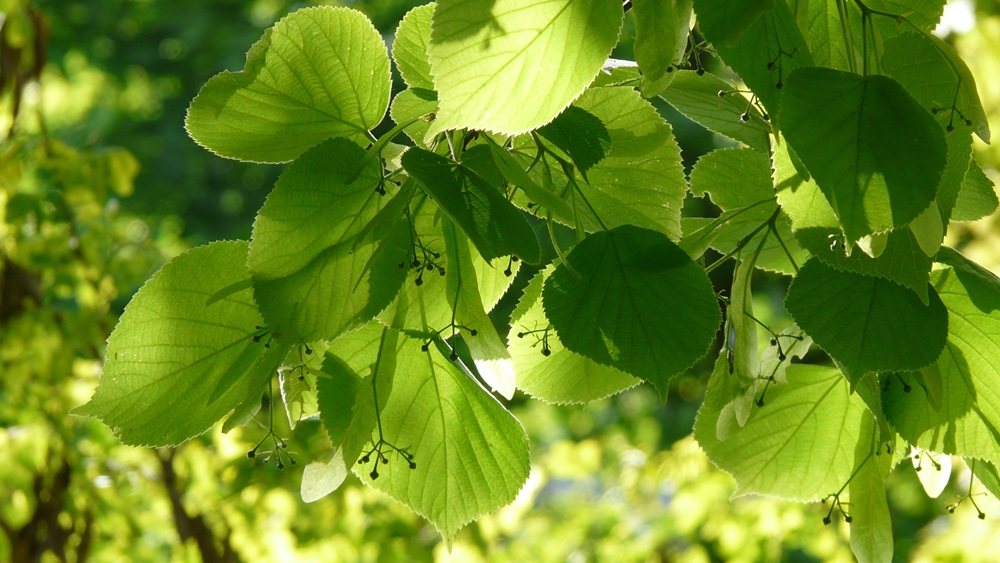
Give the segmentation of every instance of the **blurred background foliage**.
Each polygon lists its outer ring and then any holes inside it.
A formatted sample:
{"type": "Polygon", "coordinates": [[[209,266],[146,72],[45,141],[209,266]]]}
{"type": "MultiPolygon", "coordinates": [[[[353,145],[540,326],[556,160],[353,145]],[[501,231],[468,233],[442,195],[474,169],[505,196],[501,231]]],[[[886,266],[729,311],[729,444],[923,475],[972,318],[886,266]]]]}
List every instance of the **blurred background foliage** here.
{"type": "MultiPolygon", "coordinates": [[[[224,435],[218,430],[176,449],[155,451],[122,446],[98,420],[67,417],[67,411],[89,398],[99,376],[104,343],[130,296],[166,259],[205,241],[249,237],[253,216],[282,168],[218,159],[189,140],[182,125],[186,107],[204,82],[219,71],[242,68],[245,51],[272,23],[291,10],[316,3],[281,0],[87,0],[0,0],[0,460],[0,561],[400,561],[774,561],[851,560],[846,522],[822,525],[828,508],[760,498],[732,499],[733,481],[710,464],[689,435],[709,371],[709,360],[679,379],[666,405],[646,385],[586,406],[553,406],[519,396],[510,405],[532,438],[532,477],[514,504],[465,528],[449,547],[424,520],[352,478],[331,496],[307,505],[297,496],[303,466],[329,447],[318,421],[303,421],[292,431],[282,415],[274,417],[296,463],[281,471],[267,454],[249,461],[245,453],[266,435],[267,407],[257,423],[224,435]]],[[[900,560],[991,560],[1000,550],[1000,506],[993,498],[975,497],[988,516],[982,521],[968,501],[949,516],[946,505],[982,488],[960,467],[939,499],[927,499],[911,466],[902,465],[890,476],[889,497],[900,560]]],[[[950,2],[943,32],[973,70],[994,132],[1000,127],[1000,6],[990,0],[950,2]]],[[[1000,274],[997,216],[951,228],[949,243],[1000,274]]],[[[726,142],[661,105],[681,142],[686,165],[726,142]]],[[[389,42],[399,18],[418,1],[372,0],[343,3],[366,12],[389,42]]],[[[777,326],[788,322],[781,308],[785,279],[761,275],[756,278],[755,308],[777,326]]],[[[1000,147],[977,144],[975,153],[994,182],[998,181],[1000,147]]],[[[631,29],[626,27],[617,56],[629,58],[631,29]]],[[[712,213],[708,200],[691,200],[688,212],[712,213]]],[[[717,287],[728,287],[731,272],[715,271],[717,287]]],[[[283,414],[282,407],[265,396],[265,406],[283,414]]]]}

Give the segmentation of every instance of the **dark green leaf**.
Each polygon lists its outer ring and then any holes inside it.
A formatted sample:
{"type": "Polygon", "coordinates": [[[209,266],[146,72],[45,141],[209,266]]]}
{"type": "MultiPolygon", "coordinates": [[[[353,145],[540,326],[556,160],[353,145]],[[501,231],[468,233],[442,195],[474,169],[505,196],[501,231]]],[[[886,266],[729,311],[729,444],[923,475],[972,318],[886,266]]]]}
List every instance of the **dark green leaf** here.
{"type": "Polygon", "coordinates": [[[670,377],[683,371],[704,355],[713,341],[721,319],[720,311],[713,288],[704,271],[662,233],[627,225],[591,235],[579,243],[546,281],[543,293],[544,309],[562,343],[569,349],[602,364],[612,366],[653,383],[662,397],[666,396],[670,377]]]}
{"type": "Polygon", "coordinates": [[[948,313],[937,294],[931,290],[929,305],[924,305],[913,291],[887,280],[834,269],[813,258],[802,267],[788,291],[784,305],[798,325],[841,365],[854,387],[866,373],[877,371],[914,370],[927,366],[940,356],[947,336],[948,313]]]}

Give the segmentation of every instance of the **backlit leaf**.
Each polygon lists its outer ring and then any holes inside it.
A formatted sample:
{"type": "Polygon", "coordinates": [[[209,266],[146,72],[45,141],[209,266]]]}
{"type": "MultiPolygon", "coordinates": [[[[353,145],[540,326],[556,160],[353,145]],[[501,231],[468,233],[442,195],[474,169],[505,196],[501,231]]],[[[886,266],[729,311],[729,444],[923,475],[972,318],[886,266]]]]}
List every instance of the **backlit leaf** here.
{"type": "Polygon", "coordinates": [[[289,347],[267,330],[248,287],[208,304],[215,293],[250,278],[246,266],[246,242],[219,242],[191,250],[168,263],[143,286],[130,303],[109,340],[102,379],[91,401],[74,410],[74,414],[97,417],[114,430],[123,442],[134,445],[155,446],[176,445],[205,432],[252,394],[259,398],[270,378],[274,376],[289,347]]]}
{"type": "Polygon", "coordinates": [[[342,136],[361,141],[380,122],[388,106],[390,87],[389,57],[381,36],[364,15],[356,10],[323,6],[302,9],[282,19],[249,50],[244,70],[237,72],[224,71],[207,82],[189,108],[186,123],[189,134],[200,144],[223,157],[262,162],[282,162],[292,160],[309,148],[331,137],[342,136]]]}
{"type": "Polygon", "coordinates": [[[618,0],[556,0],[545,2],[530,0],[441,0],[434,11],[430,47],[431,70],[441,103],[439,115],[429,134],[457,128],[479,129],[510,134],[524,133],[548,123],[580,95],[598,74],[617,41],[623,18],[622,6],[618,0]]]}

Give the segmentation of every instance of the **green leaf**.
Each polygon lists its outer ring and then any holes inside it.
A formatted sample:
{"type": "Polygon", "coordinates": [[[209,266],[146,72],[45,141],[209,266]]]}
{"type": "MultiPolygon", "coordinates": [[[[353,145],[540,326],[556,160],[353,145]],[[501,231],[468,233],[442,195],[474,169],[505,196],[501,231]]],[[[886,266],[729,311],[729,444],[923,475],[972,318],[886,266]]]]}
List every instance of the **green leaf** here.
{"type": "MultiPolygon", "coordinates": [[[[691,192],[695,197],[709,194],[713,202],[725,211],[749,206],[776,197],[772,183],[770,162],[766,155],[754,150],[743,148],[728,148],[714,150],[700,157],[690,174],[691,192]]],[[[773,212],[775,206],[770,206],[769,212],[773,212]]]]}
{"type": "Polygon", "coordinates": [[[951,220],[959,222],[968,221],[975,221],[993,214],[1000,204],[993,182],[983,171],[981,166],[972,159],[969,164],[969,168],[963,181],[952,214],[951,220]]]}
{"type": "Polygon", "coordinates": [[[711,283],[704,271],[662,233],[626,225],[590,235],[573,248],[567,258],[546,281],[543,292],[543,307],[559,338],[568,349],[602,364],[611,366],[651,382],[662,396],[666,396],[670,377],[683,371],[706,353],[713,341],[722,317],[711,283]]]}
{"type": "Polygon", "coordinates": [[[865,77],[851,73],[821,68],[799,69],[789,77],[783,104],[782,117],[784,135],[813,177],[837,214],[846,236],[851,243],[868,234],[884,231],[909,223],[934,200],[946,161],[947,151],[943,133],[931,116],[918,105],[898,83],[886,77],[874,75],[865,77]]]}
{"type": "Polygon", "coordinates": [[[905,33],[886,41],[882,64],[884,71],[906,86],[909,93],[924,106],[938,112],[948,112],[949,124],[955,123],[962,124],[966,120],[984,142],[990,143],[990,132],[987,117],[978,94],[975,80],[967,65],[951,46],[932,34],[905,33]]]}
{"type": "Polygon", "coordinates": [[[387,108],[390,90],[390,68],[388,54],[380,35],[364,15],[353,9],[324,7],[305,8],[285,17],[272,28],[249,50],[243,72],[222,72],[207,82],[189,108],[186,120],[187,130],[194,140],[222,157],[261,162],[283,162],[293,160],[309,148],[331,137],[342,136],[362,141],[381,120],[387,108]]]}
{"type": "Polygon", "coordinates": [[[1000,475],[994,465],[984,460],[971,459],[965,458],[966,465],[970,466],[973,473],[976,477],[991,494],[996,498],[1000,498],[1000,475]]]}
{"type": "Polygon", "coordinates": [[[324,360],[323,371],[326,376],[318,379],[318,401],[321,420],[331,441],[344,463],[350,468],[358,460],[370,439],[377,422],[375,400],[377,394],[379,410],[383,409],[393,390],[397,360],[396,354],[399,344],[398,331],[373,323],[356,333],[364,339],[375,345],[376,351],[370,363],[362,363],[361,375],[346,361],[338,355],[352,352],[350,345],[358,343],[356,339],[337,340],[324,360]]]}
{"type": "Polygon", "coordinates": [[[571,158],[574,164],[586,178],[586,172],[605,157],[611,145],[611,139],[605,124],[596,116],[577,106],[570,106],[553,121],[539,129],[538,133],[565,153],[571,158]]]}
{"type": "Polygon", "coordinates": [[[410,125],[404,128],[404,132],[417,146],[426,147],[424,140],[425,135],[430,126],[431,117],[438,109],[436,93],[430,90],[418,89],[408,89],[397,94],[392,103],[390,113],[392,120],[397,123],[407,123],[413,121],[410,125]],[[422,116],[429,116],[423,119],[416,119],[422,116]]]}
{"type": "Polygon", "coordinates": [[[643,74],[641,89],[645,97],[655,96],[668,86],[675,76],[676,65],[681,61],[685,52],[692,19],[692,0],[635,0],[632,5],[632,12],[635,19],[635,43],[633,48],[636,61],[643,74]]]}
{"type": "Polygon", "coordinates": [[[366,228],[392,199],[378,194],[379,168],[375,160],[370,160],[355,180],[347,182],[365,161],[365,152],[353,142],[338,137],[311,149],[283,173],[255,220],[248,261],[254,280],[254,295],[269,326],[294,342],[329,340],[363,325],[391,302],[406,276],[406,270],[398,268],[409,252],[408,224],[397,214],[378,227],[376,236],[368,237],[366,228]]]}
{"type": "MultiPolygon", "coordinates": [[[[869,8],[892,14],[898,14],[906,17],[908,21],[925,30],[930,31],[938,24],[942,16],[944,6],[948,0],[871,0],[865,3],[869,8]]],[[[890,20],[893,27],[898,25],[896,21],[890,20]]]]}
{"type": "Polygon", "coordinates": [[[675,77],[668,88],[659,96],[685,116],[706,128],[719,134],[741,142],[754,149],[764,153],[768,153],[770,126],[749,100],[737,92],[735,86],[710,73],[699,74],[691,70],[680,70],[674,72],[675,77]],[[718,96],[721,91],[724,95],[718,96]]]}
{"type": "Polygon", "coordinates": [[[809,49],[786,2],[771,0],[754,0],[748,3],[744,0],[694,0],[700,30],[713,45],[726,64],[739,74],[743,81],[766,107],[773,123],[778,124],[783,89],[789,77],[796,69],[813,65],[809,49]]]}
{"type": "Polygon", "coordinates": [[[340,487],[347,475],[348,471],[340,449],[335,449],[327,461],[314,461],[305,466],[302,476],[300,495],[303,501],[307,503],[314,502],[328,495],[340,487]]]}
{"type": "Polygon", "coordinates": [[[252,395],[259,397],[289,348],[260,325],[264,324],[248,288],[206,305],[215,293],[249,278],[245,263],[247,248],[246,242],[217,242],[179,255],[154,275],[134,296],[109,339],[102,379],[90,402],[73,410],[73,414],[97,417],[107,424],[124,443],[154,447],[176,445],[203,433],[252,395]]]}
{"type": "Polygon", "coordinates": [[[571,351],[562,344],[545,314],[541,298],[544,280],[550,276],[555,267],[549,266],[530,281],[511,316],[511,328],[507,337],[510,353],[515,365],[517,376],[517,387],[536,398],[553,403],[586,403],[618,393],[639,383],[636,378],[613,367],[602,365],[584,356],[571,351]]]}
{"type": "Polygon", "coordinates": [[[738,44],[743,34],[762,16],[775,8],[775,0],[753,0],[738,2],[723,0],[699,0],[697,4],[699,21],[706,20],[712,31],[712,41],[724,45],[732,46],[738,44]]]}
{"type": "Polygon", "coordinates": [[[540,259],[540,248],[533,230],[519,210],[503,197],[497,189],[487,183],[473,171],[442,156],[414,147],[404,153],[402,162],[405,169],[418,180],[427,193],[437,204],[466,234],[486,260],[512,255],[531,263],[537,263],[540,259]]]}
{"type": "Polygon", "coordinates": [[[448,293],[453,312],[453,323],[460,326],[460,331],[478,371],[484,382],[506,399],[511,399],[517,386],[513,362],[504,343],[486,312],[479,290],[476,270],[473,265],[468,239],[459,232],[452,221],[445,219],[442,224],[447,252],[448,266],[446,277],[448,293]]]}
{"type": "MultiPolygon", "coordinates": [[[[610,133],[611,146],[605,157],[587,172],[587,182],[578,185],[607,227],[634,225],[662,232],[675,240],[680,238],[680,212],[687,189],[679,148],[670,126],[633,88],[609,87],[590,89],[576,102],[576,106],[598,117],[610,133]]],[[[590,216],[589,210],[578,201],[578,214],[584,218],[584,226],[589,230],[599,230],[600,224],[590,216]]]]}
{"type": "Polygon", "coordinates": [[[772,385],[768,392],[766,405],[754,411],[744,427],[732,432],[725,441],[717,439],[716,432],[720,410],[711,408],[708,396],[696,419],[694,433],[696,439],[713,463],[734,477],[736,484],[735,496],[761,494],[805,502],[817,501],[838,490],[849,479],[856,462],[855,446],[863,420],[870,415],[859,396],[851,394],[846,380],[835,370],[822,366],[794,364],[787,368],[788,384],[772,385]]]}
{"type": "Polygon", "coordinates": [[[851,522],[850,529],[850,540],[852,552],[860,563],[879,562],[892,562],[894,553],[892,521],[886,496],[885,481],[892,468],[892,455],[872,451],[875,446],[872,441],[873,429],[871,418],[865,417],[855,450],[856,468],[848,486],[851,522]]]}
{"type": "Polygon", "coordinates": [[[887,280],[834,269],[813,258],[802,267],[789,288],[784,306],[798,325],[841,365],[854,387],[865,373],[877,371],[914,370],[927,366],[937,358],[945,344],[949,315],[936,292],[931,291],[929,305],[924,305],[914,292],[887,280]]]}
{"type": "Polygon", "coordinates": [[[922,385],[912,384],[908,394],[900,386],[890,385],[884,393],[883,404],[890,421],[905,440],[924,449],[956,455],[984,458],[994,463],[1000,462],[1000,397],[996,391],[1000,386],[1000,371],[995,366],[995,359],[1000,356],[1000,280],[991,273],[945,246],[939,253],[937,259],[950,267],[932,272],[932,283],[948,311],[949,318],[947,347],[938,359],[935,367],[943,386],[938,408],[933,407],[922,385]]]}
{"type": "Polygon", "coordinates": [[[429,134],[460,128],[485,130],[509,134],[520,134],[537,128],[551,121],[582,93],[598,74],[617,41],[623,18],[621,3],[617,0],[555,0],[548,2],[529,0],[441,0],[434,12],[430,48],[431,68],[441,104],[438,116],[429,134]]]}
{"type": "Polygon", "coordinates": [[[372,481],[370,475],[374,462],[355,468],[362,481],[384,492],[426,518],[449,540],[466,524],[513,501],[529,475],[528,438],[517,420],[466,372],[462,371],[446,357],[448,350],[432,346],[428,352],[421,352],[419,340],[403,339],[399,350],[397,371],[407,375],[396,379],[391,396],[381,414],[385,440],[399,448],[408,448],[416,467],[412,469],[390,447],[384,450],[393,462],[377,466],[378,478],[372,481]]]}
{"type": "Polygon", "coordinates": [[[842,232],[833,210],[819,188],[813,180],[805,180],[796,171],[789,157],[787,142],[775,145],[773,165],[775,172],[775,183],[778,187],[778,202],[791,219],[796,241],[810,253],[835,269],[876,276],[893,281],[916,292],[922,302],[929,303],[928,284],[931,260],[921,249],[911,229],[898,229],[887,234],[881,254],[872,256],[855,248],[849,255],[842,241],[842,232]]]}
{"type": "Polygon", "coordinates": [[[410,89],[418,89],[434,90],[428,53],[428,41],[431,34],[431,22],[435,7],[434,2],[414,8],[407,12],[397,27],[392,45],[392,56],[403,79],[410,89]]]}
{"type": "Polygon", "coordinates": [[[788,218],[779,214],[774,223],[776,234],[768,227],[760,231],[748,241],[743,240],[769,221],[778,209],[771,174],[771,166],[767,156],[754,150],[743,148],[731,148],[713,151],[701,157],[691,172],[691,191],[694,196],[710,194],[712,200],[725,212],[739,212],[721,218],[725,222],[701,218],[687,218],[681,221],[686,231],[684,238],[711,235],[711,247],[726,255],[742,243],[749,249],[756,249],[762,237],[767,236],[757,260],[756,267],[792,275],[797,265],[805,262],[809,255],[800,248],[792,235],[788,218]],[[795,266],[789,261],[786,248],[795,261],[795,266]]]}

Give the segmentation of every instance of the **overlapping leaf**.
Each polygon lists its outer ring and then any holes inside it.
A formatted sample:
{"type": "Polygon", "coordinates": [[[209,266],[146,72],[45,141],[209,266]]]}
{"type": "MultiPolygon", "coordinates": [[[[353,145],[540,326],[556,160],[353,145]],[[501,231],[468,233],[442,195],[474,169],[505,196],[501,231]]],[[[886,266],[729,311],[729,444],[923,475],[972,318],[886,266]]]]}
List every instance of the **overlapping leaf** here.
{"type": "Polygon", "coordinates": [[[679,70],[670,85],[660,96],[686,117],[712,131],[741,142],[758,151],[767,153],[769,144],[768,137],[770,127],[761,114],[746,98],[736,92],[735,86],[710,73],[699,75],[696,71],[686,70],[679,70]]]}
{"type": "Polygon", "coordinates": [[[583,403],[603,398],[638,384],[639,380],[613,367],[600,364],[563,346],[545,314],[541,297],[544,281],[555,268],[551,266],[531,279],[511,317],[511,328],[507,338],[517,374],[517,387],[536,398],[555,403],[583,403]]]}
{"type": "Polygon", "coordinates": [[[793,281],[785,301],[786,308],[797,324],[842,366],[853,385],[857,385],[864,374],[875,371],[914,370],[927,366],[941,354],[947,336],[948,313],[935,291],[929,293],[929,305],[924,305],[915,293],[888,280],[834,269],[814,258],[803,266],[793,281]]]}
{"type": "Polygon", "coordinates": [[[435,7],[435,2],[414,8],[405,14],[396,31],[392,46],[392,56],[403,79],[411,89],[420,89],[433,90],[434,86],[431,74],[428,52],[428,44],[431,32],[431,22],[435,7]]]}
{"type": "Polygon", "coordinates": [[[397,370],[407,376],[396,378],[392,393],[381,415],[384,438],[395,447],[404,448],[413,455],[415,468],[411,469],[387,446],[385,453],[393,458],[391,463],[378,466],[378,478],[372,481],[369,474],[375,462],[355,467],[362,480],[383,491],[425,517],[448,539],[470,521],[512,502],[528,477],[529,470],[527,437],[517,420],[469,375],[448,359],[447,350],[439,349],[432,344],[427,352],[422,352],[420,340],[406,339],[400,345],[397,370]]]}
{"type": "Polygon", "coordinates": [[[546,281],[543,291],[544,310],[559,338],[568,349],[605,365],[609,365],[651,382],[664,398],[670,377],[686,369],[705,353],[712,342],[721,320],[720,312],[712,286],[704,271],[662,233],[628,225],[590,235],[579,243],[546,281]]]}
{"type": "Polygon", "coordinates": [[[249,397],[259,399],[269,378],[273,377],[288,348],[261,325],[265,324],[253,301],[249,285],[250,276],[245,264],[247,248],[246,242],[218,242],[189,251],[168,263],[141,288],[125,311],[109,340],[102,379],[91,401],[75,410],[75,414],[97,417],[113,429],[123,442],[134,445],[157,446],[176,445],[203,433],[249,397]]]}
{"type": "Polygon", "coordinates": [[[341,136],[361,140],[380,122],[387,109],[390,89],[389,58],[381,36],[364,15],[354,9],[323,7],[305,8],[283,18],[249,50],[244,71],[223,72],[207,82],[189,108],[186,123],[189,134],[199,143],[221,156],[260,162],[281,162],[293,160],[309,148],[331,137],[341,136]]]}
{"type": "Polygon", "coordinates": [[[676,75],[673,71],[685,52],[692,18],[692,0],[635,0],[632,5],[636,28],[634,51],[636,60],[643,74],[641,88],[644,95],[648,97],[657,95],[669,84],[676,75]]]}
{"type": "Polygon", "coordinates": [[[782,114],[784,136],[815,180],[837,214],[845,235],[851,243],[868,234],[885,231],[909,223],[933,201],[946,163],[947,151],[943,133],[934,120],[897,82],[882,76],[865,76],[822,68],[799,69],[789,77],[785,92],[782,114]]]}
{"type": "MultiPolygon", "coordinates": [[[[255,221],[248,262],[254,278],[254,295],[268,324],[296,343],[334,338],[367,322],[392,301],[407,273],[397,266],[406,260],[409,250],[408,226],[398,213],[378,213],[383,207],[405,205],[377,192],[379,168],[375,160],[365,161],[365,151],[351,141],[339,138],[325,142],[306,153],[283,173],[255,221]]],[[[409,196],[404,192],[396,196],[404,199],[409,196]]]]}
{"type": "Polygon", "coordinates": [[[421,185],[437,204],[466,234],[486,260],[512,255],[530,262],[537,262],[540,258],[540,248],[533,230],[519,210],[503,197],[498,190],[473,171],[444,157],[419,148],[412,148],[403,155],[403,165],[407,171],[419,180],[421,185]]]}
{"type": "Polygon", "coordinates": [[[911,392],[906,394],[899,385],[890,385],[883,397],[884,408],[891,422],[904,439],[924,449],[956,455],[984,458],[994,463],[1000,461],[1000,395],[1000,370],[996,366],[996,358],[1000,356],[1000,281],[991,273],[949,249],[943,247],[937,258],[950,267],[932,273],[932,282],[948,311],[949,318],[947,346],[934,365],[923,371],[923,377],[910,386],[911,392]],[[934,389],[924,382],[928,377],[940,383],[940,399],[932,400],[930,394],[934,389]]]}
{"type": "Polygon", "coordinates": [[[809,49],[786,2],[773,0],[695,0],[694,5],[701,31],[714,46],[726,64],[739,74],[743,81],[762,102],[774,123],[778,123],[783,89],[794,69],[813,66],[809,49]]]}
{"type": "Polygon", "coordinates": [[[477,129],[512,134],[524,133],[548,123],[581,94],[597,75],[617,41],[623,18],[621,4],[616,0],[556,0],[545,2],[530,0],[441,0],[434,11],[430,47],[431,70],[442,105],[430,134],[457,128],[477,129]]]}
{"type": "Polygon", "coordinates": [[[736,479],[736,496],[756,493],[804,502],[817,501],[841,488],[849,479],[857,461],[855,449],[864,419],[871,417],[864,404],[856,394],[851,394],[846,380],[835,370],[826,367],[809,365],[790,365],[787,371],[788,384],[772,386],[768,392],[766,405],[755,410],[744,426],[730,434],[724,441],[717,437],[717,422],[721,410],[711,408],[708,396],[695,423],[694,436],[713,462],[736,479]]]}

